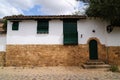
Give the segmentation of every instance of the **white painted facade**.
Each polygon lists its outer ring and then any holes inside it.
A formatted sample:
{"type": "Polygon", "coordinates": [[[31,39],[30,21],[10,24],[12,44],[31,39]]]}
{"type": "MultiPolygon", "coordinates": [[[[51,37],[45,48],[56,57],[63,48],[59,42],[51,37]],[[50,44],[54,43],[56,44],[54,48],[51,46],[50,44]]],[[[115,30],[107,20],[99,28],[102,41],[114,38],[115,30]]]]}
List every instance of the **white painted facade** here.
{"type": "Polygon", "coordinates": [[[94,37],[98,38],[102,44],[105,44],[106,42],[106,32],[105,28],[107,25],[107,23],[103,22],[102,22],[99,20],[88,19],[86,20],[80,20],[78,21],[78,25],[79,39],[78,37],[79,41],[79,44],[87,44],[87,41],[90,39],[88,38],[94,37]],[[94,29],[95,32],[93,32],[94,29]],[[82,38],[81,36],[82,34],[82,38]]]}
{"type": "MultiPolygon", "coordinates": [[[[7,44],[13,44],[11,45],[20,44],[39,44],[46,45],[59,44],[63,45],[63,21],[61,20],[50,20],[49,23],[49,33],[47,34],[37,34],[37,21],[33,20],[27,20],[25,21],[19,22],[19,30],[17,31],[12,31],[12,22],[8,21],[7,36],[7,44]]],[[[103,21],[99,20],[87,19],[83,19],[85,20],[79,20],[77,21],[78,33],[78,38],[79,44],[86,44],[89,38],[94,37],[98,38],[102,44],[104,44],[108,46],[120,46],[120,28],[115,28],[112,33],[107,33],[106,30],[107,23],[103,21]],[[95,33],[92,31],[95,30],[95,33]]]]}
{"type": "Polygon", "coordinates": [[[52,20],[50,21],[49,22],[49,33],[47,34],[37,34],[37,21],[25,21],[19,22],[19,30],[17,31],[13,31],[12,28],[12,22],[8,22],[7,37],[7,44],[40,44],[44,45],[47,44],[45,45],[50,44],[61,44],[63,43],[62,39],[63,41],[63,22],[59,20],[52,20]]]}
{"type": "Polygon", "coordinates": [[[106,42],[107,46],[120,46],[120,27],[115,27],[112,32],[108,34],[107,32],[107,44],[106,42]]]}
{"type": "Polygon", "coordinates": [[[6,51],[6,34],[0,34],[0,53],[2,51],[6,51]]]}

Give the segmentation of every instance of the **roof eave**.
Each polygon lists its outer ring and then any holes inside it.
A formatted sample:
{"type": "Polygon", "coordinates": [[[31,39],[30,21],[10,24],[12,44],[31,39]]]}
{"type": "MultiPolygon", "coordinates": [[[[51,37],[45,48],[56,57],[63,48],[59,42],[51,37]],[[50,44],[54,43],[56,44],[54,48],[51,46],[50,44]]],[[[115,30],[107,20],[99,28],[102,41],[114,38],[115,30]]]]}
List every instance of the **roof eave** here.
{"type": "Polygon", "coordinates": [[[78,15],[80,16],[76,15],[60,15],[58,16],[8,16],[4,17],[4,19],[11,20],[31,20],[44,19],[86,19],[86,16],[82,16],[78,15]]]}

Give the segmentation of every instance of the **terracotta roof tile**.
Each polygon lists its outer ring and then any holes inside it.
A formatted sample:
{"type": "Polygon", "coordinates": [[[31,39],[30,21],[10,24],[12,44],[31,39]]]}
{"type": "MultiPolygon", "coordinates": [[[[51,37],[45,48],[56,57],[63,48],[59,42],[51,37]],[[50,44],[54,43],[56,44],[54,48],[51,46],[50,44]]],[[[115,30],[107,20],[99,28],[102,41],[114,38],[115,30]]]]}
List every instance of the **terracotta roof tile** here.
{"type": "Polygon", "coordinates": [[[0,19],[0,23],[3,23],[3,19],[0,19]]]}
{"type": "Polygon", "coordinates": [[[4,31],[3,27],[3,23],[4,24],[2,19],[0,19],[0,32],[3,32],[4,31]]]}
{"type": "Polygon", "coordinates": [[[82,15],[50,15],[36,16],[29,16],[17,15],[18,16],[15,15],[13,16],[8,16],[4,17],[4,19],[11,20],[30,20],[34,19],[32,20],[39,19],[86,19],[86,16],[82,15]]]}
{"type": "Polygon", "coordinates": [[[0,25],[0,32],[3,32],[4,30],[1,24],[0,25]]]}

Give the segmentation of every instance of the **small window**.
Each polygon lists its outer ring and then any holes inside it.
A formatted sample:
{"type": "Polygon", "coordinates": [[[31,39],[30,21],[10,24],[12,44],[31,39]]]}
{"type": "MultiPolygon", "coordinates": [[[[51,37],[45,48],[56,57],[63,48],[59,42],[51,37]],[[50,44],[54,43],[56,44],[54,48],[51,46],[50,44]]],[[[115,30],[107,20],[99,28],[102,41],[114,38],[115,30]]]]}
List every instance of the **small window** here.
{"type": "Polygon", "coordinates": [[[12,26],[12,30],[18,30],[19,26],[19,22],[13,22],[12,26]]]}
{"type": "Polygon", "coordinates": [[[45,32],[45,34],[48,33],[49,33],[48,27],[49,25],[49,21],[47,20],[40,20],[38,21],[37,22],[37,33],[39,33],[44,34],[45,32]]]}

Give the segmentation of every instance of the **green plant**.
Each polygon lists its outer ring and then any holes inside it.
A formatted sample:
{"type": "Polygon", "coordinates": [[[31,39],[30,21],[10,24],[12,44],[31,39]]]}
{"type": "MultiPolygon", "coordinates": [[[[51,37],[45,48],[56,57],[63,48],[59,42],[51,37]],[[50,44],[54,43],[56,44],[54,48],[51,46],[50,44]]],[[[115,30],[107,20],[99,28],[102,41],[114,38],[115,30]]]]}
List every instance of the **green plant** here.
{"type": "Polygon", "coordinates": [[[90,17],[99,17],[100,19],[105,20],[109,22],[109,25],[107,25],[108,28],[112,28],[109,30],[108,31],[109,34],[113,29],[113,27],[117,26],[120,27],[120,15],[119,17],[120,13],[120,7],[119,3],[120,5],[120,0],[76,0],[78,1],[82,1],[87,4],[88,7],[86,7],[86,15],[90,17]]]}
{"type": "Polygon", "coordinates": [[[119,72],[119,67],[116,65],[111,65],[110,70],[110,71],[115,72],[119,72]]]}
{"type": "Polygon", "coordinates": [[[4,25],[3,23],[3,28],[6,32],[7,30],[7,20],[5,18],[3,21],[4,25]]]}

